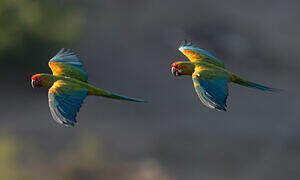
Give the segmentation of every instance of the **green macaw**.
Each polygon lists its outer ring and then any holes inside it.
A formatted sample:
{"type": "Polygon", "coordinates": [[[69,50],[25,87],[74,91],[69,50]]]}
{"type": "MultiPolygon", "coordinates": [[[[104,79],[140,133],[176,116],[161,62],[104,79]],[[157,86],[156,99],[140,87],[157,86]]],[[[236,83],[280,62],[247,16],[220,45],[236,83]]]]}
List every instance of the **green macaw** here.
{"type": "Polygon", "coordinates": [[[268,87],[255,83],[245,80],[234,74],[225,69],[223,62],[208,52],[195,46],[190,42],[189,43],[185,41],[178,49],[191,61],[184,61],[174,62],[171,67],[171,71],[175,76],[186,75],[192,76],[194,86],[198,96],[204,105],[208,107],[219,111],[221,110],[226,111],[227,106],[226,104],[228,93],[228,84],[231,82],[236,83],[240,85],[265,91],[277,91],[278,89],[268,87]]]}
{"type": "Polygon", "coordinates": [[[86,96],[100,96],[108,98],[138,102],[144,102],[143,100],[135,99],[128,97],[123,96],[113,93],[97,88],[87,82],[88,76],[85,70],[82,68],[83,64],[72,51],[63,49],[57,53],[48,63],[53,73],[54,74],[39,74],[33,75],[31,79],[31,83],[33,88],[40,87],[49,88],[48,95],[50,111],[54,120],[61,124],[68,126],[70,125],[73,126],[77,123],[76,116],[86,96]]]}

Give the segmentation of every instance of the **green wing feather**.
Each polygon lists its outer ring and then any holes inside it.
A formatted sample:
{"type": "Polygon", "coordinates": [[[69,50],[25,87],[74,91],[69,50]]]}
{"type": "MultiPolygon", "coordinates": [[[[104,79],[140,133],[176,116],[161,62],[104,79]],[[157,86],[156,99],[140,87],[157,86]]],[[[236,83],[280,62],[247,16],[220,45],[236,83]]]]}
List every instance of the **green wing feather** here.
{"type": "Polygon", "coordinates": [[[224,64],[221,60],[217,58],[212,54],[209,52],[199,48],[193,45],[192,45],[191,41],[190,43],[185,42],[184,44],[179,47],[179,51],[180,51],[192,62],[203,62],[212,64],[217,66],[220,67],[224,68],[224,64]]]}
{"type": "Polygon", "coordinates": [[[75,54],[75,53],[69,50],[66,51],[63,49],[56,54],[48,63],[53,73],[53,75],[65,76],[77,79],[84,82],[87,82],[88,76],[85,70],[82,68],[83,64],[78,58],[75,54]]]}

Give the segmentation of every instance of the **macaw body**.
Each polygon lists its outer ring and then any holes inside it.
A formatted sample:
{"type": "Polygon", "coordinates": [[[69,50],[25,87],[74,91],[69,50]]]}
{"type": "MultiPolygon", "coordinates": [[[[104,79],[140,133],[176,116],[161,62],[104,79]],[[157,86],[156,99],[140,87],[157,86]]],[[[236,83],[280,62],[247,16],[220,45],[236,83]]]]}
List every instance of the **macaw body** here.
{"type": "Polygon", "coordinates": [[[143,102],[145,101],[123,96],[100,89],[92,85],[87,82],[87,75],[86,71],[82,67],[82,63],[73,52],[62,50],[49,61],[49,65],[53,73],[54,74],[37,74],[31,77],[32,81],[32,87],[40,87],[49,88],[48,95],[50,111],[54,119],[59,123],[68,126],[70,125],[73,126],[77,123],[76,116],[86,96],[100,96],[108,98],[138,102],[143,102]]]}
{"type": "Polygon", "coordinates": [[[186,75],[192,76],[194,87],[198,96],[204,105],[210,108],[220,111],[220,110],[225,111],[227,107],[226,103],[228,94],[228,84],[232,82],[244,86],[261,90],[266,91],[277,91],[277,89],[265,86],[245,80],[238,76],[225,69],[223,62],[214,56],[210,53],[195,46],[190,43],[186,43],[179,47],[179,51],[181,51],[191,61],[179,61],[173,63],[171,71],[175,76],[186,75]]]}
{"type": "MultiPolygon", "coordinates": [[[[33,76],[32,75],[32,79],[36,79],[37,77],[41,78],[40,82],[41,82],[43,88],[49,88],[53,86],[53,85],[56,81],[63,82],[71,84],[75,84],[81,87],[83,87],[87,89],[87,96],[99,96],[116,99],[121,100],[125,100],[137,102],[145,102],[142,100],[134,99],[132,98],[123,96],[100,89],[86,82],[81,81],[74,78],[49,74],[37,74],[33,76]]],[[[50,90],[53,91],[53,89],[50,90]]]]}

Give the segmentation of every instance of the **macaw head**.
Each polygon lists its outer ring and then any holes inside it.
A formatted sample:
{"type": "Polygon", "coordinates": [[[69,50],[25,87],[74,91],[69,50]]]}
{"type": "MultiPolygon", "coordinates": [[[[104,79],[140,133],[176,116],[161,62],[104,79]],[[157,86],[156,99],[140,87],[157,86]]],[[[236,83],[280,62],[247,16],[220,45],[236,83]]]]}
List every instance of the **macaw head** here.
{"type": "Polygon", "coordinates": [[[35,74],[37,75],[33,75],[31,79],[31,84],[33,88],[42,87],[41,81],[40,74],[35,74]]]}
{"type": "Polygon", "coordinates": [[[171,67],[171,71],[174,76],[187,75],[192,75],[194,71],[195,67],[195,65],[193,63],[185,61],[181,62],[174,62],[171,67]]]}
{"type": "Polygon", "coordinates": [[[49,75],[45,74],[36,74],[32,76],[31,80],[31,84],[33,88],[42,87],[48,87],[52,86],[53,82],[54,83],[52,79],[49,75]]]}

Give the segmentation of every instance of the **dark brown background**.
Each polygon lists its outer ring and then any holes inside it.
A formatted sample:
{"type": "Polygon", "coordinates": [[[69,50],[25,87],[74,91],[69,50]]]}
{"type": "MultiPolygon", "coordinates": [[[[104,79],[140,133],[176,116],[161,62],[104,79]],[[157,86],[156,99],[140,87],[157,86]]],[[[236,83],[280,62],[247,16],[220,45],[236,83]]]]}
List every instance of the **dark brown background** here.
{"type": "MultiPolygon", "coordinates": [[[[159,179],[168,179],[253,180],[299,179],[300,148],[299,77],[300,15],[298,1],[217,1],[213,0],[205,1],[194,0],[184,1],[160,0],[138,1],[111,0],[97,1],[46,1],[42,7],[39,1],[22,1],[36,4],[47,17],[28,31],[22,19],[17,20],[6,11],[0,10],[0,31],[8,23],[14,23],[21,26],[16,32],[9,30],[14,38],[11,46],[0,48],[1,111],[0,121],[4,137],[15,136],[17,143],[32,144],[48,160],[35,162],[37,167],[42,162],[46,168],[50,162],[50,174],[56,173],[55,169],[67,160],[60,161],[55,158],[67,156],[76,139],[92,133],[96,143],[100,143],[107,159],[100,162],[104,165],[113,159],[116,163],[135,168],[137,164],[150,161],[161,170],[156,169],[159,179]],[[47,102],[47,89],[32,89],[30,85],[30,76],[36,73],[51,72],[46,63],[61,47],[72,48],[84,62],[91,83],[101,88],[129,96],[147,99],[147,104],[125,102],[88,96],[78,116],[79,124],[74,128],[64,128],[52,121],[47,102]],[[230,95],[228,101],[228,112],[216,112],[203,106],[194,91],[190,76],[174,78],[170,72],[172,61],[186,59],[177,49],[182,39],[191,39],[198,42],[201,48],[208,50],[223,61],[228,69],[249,80],[285,90],[280,93],[270,94],[230,84],[230,95]],[[69,15],[56,13],[70,10],[69,15]],[[61,20],[61,25],[51,23],[61,20]],[[69,19],[63,19],[66,15],[69,19]]],[[[77,168],[70,172],[72,179],[99,179],[103,173],[96,177],[98,165],[93,171],[83,167],[85,173],[76,176],[77,168]]],[[[21,156],[33,158],[37,155],[31,151],[31,144],[26,151],[20,150],[21,156]]],[[[113,174],[119,174],[118,170],[112,170],[105,179],[113,179],[113,174]]],[[[40,15],[33,13],[26,18],[30,22],[40,15]]],[[[22,167],[26,165],[23,160],[17,160],[17,165],[22,167]]],[[[126,177],[121,174],[116,180],[126,177]]],[[[136,179],[148,179],[143,176],[136,179]]]]}

